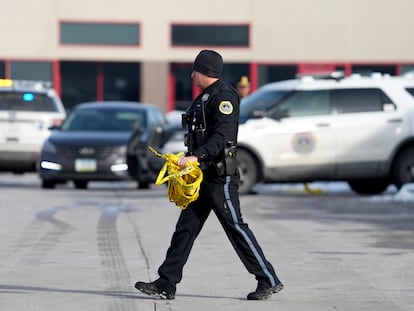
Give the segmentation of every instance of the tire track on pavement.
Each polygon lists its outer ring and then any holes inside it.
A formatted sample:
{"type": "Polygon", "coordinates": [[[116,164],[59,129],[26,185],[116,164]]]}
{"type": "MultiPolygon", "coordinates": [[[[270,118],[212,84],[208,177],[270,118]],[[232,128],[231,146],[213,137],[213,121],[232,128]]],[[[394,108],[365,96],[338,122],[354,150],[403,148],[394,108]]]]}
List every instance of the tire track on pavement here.
{"type": "MultiPolygon", "coordinates": [[[[102,213],[98,221],[97,230],[97,238],[98,250],[101,261],[101,265],[103,268],[103,275],[107,286],[107,290],[111,292],[119,292],[123,298],[122,293],[128,293],[130,290],[131,279],[122,251],[118,235],[116,223],[119,213],[127,210],[128,208],[124,206],[109,205],[102,208],[102,213]]],[[[136,306],[131,299],[111,300],[107,308],[108,311],[129,311],[136,310],[136,306]]],[[[130,298],[125,294],[125,298],[130,298]]]]}
{"type": "Polygon", "coordinates": [[[35,219],[25,227],[20,238],[18,239],[10,246],[6,256],[15,257],[19,253],[21,253],[21,258],[16,264],[17,267],[22,266],[27,267],[36,266],[42,263],[43,258],[50,252],[63,236],[74,230],[74,227],[62,221],[55,218],[56,213],[61,210],[68,208],[66,207],[56,207],[44,210],[36,214],[35,219]],[[45,233],[43,233],[45,226],[49,224],[53,226],[45,233]]]}
{"type": "MultiPolygon", "coordinates": [[[[42,264],[45,257],[59,242],[63,236],[74,230],[74,227],[66,223],[55,218],[56,213],[61,210],[68,208],[59,206],[41,211],[35,215],[35,219],[30,222],[23,230],[21,236],[10,245],[8,250],[2,259],[3,263],[10,264],[8,272],[4,279],[10,278],[25,279],[32,274],[34,269],[37,269],[40,264],[42,264]],[[16,258],[20,256],[16,263],[13,264],[7,259],[16,258]],[[49,225],[53,226],[49,229],[45,227],[49,225]],[[49,230],[44,234],[45,228],[49,230]]],[[[33,301],[30,296],[17,300],[21,310],[34,310],[41,311],[46,310],[46,306],[33,301]]]]}

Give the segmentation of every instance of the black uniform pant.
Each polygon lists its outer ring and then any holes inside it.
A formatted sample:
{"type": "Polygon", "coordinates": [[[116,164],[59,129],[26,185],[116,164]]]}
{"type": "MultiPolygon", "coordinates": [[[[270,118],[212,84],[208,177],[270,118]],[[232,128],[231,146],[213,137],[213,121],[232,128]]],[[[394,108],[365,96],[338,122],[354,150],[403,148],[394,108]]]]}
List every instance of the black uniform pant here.
{"type": "Polygon", "coordinates": [[[194,242],[201,230],[211,211],[213,210],[225,231],[227,236],[241,260],[249,272],[255,275],[258,281],[273,286],[280,282],[279,281],[272,266],[266,259],[254,235],[242,218],[239,202],[238,188],[239,182],[239,175],[227,176],[210,178],[206,175],[201,187],[199,199],[189,205],[187,209],[182,211],[178,220],[165,260],[159,268],[158,272],[160,277],[158,281],[160,285],[166,289],[175,291],[175,285],[181,281],[183,268],[187,260],[194,242]]]}

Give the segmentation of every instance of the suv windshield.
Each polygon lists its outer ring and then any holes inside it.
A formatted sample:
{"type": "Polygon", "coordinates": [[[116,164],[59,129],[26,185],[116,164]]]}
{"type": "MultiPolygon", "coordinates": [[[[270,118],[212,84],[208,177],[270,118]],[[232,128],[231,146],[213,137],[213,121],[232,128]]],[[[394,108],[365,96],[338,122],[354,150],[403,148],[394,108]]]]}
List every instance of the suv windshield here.
{"type": "Polygon", "coordinates": [[[241,101],[240,112],[240,122],[243,122],[250,118],[254,116],[254,111],[267,111],[288,94],[292,91],[284,89],[277,89],[275,90],[259,90],[246,97],[241,101]]]}
{"type": "Polygon", "coordinates": [[[61,131],[99,131],[132,132],[135,128],[142,127],[146,127],[147,123],[145,112],[136,110],[120,110],[102,109],[98,110],[92,109],[79,109],[70,114],[68,118],[64,122],[61,127],[61,131]]]}
{"type": "Polygon", "coordinates": [[[0,92],[0,110],[12,111],[16,111],[53,112],[58,111],[54,103],[52,98],[43,93],[26,92],[16,91],[10,92],[0,92]]]}

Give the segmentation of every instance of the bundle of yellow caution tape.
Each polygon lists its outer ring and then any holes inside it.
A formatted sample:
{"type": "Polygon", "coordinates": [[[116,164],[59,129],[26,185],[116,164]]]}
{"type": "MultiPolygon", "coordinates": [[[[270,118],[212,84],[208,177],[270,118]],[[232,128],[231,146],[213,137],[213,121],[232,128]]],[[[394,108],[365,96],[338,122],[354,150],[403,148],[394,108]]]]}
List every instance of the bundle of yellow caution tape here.
{"type": "Polygon", "coordinates": [[[199,195],[200,185],[203,179],[203,175],[198,162],[189,163],[186,167],[180,167],[178,164],[178,160],[184,155],[184,151],[176,154],[160,154],[153,148],[150,145],[149,148],[154,154],[165,159],[166,161],[159,173],[156,180],[156,185],[160,185],[167,182],[168,188],[168,194],[170,202],[174,202],[179,207],[184,210],[189,204],[197,199],[199,195]]]}

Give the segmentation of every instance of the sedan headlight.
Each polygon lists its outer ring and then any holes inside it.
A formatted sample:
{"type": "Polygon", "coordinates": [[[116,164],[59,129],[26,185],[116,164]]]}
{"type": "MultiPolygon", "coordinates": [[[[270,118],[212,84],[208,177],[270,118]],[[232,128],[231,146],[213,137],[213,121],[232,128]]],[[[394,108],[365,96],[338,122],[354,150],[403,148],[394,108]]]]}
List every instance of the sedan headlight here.
{"type": "Polygon", "coordinates": [[[48,161],[41,161],[40,166],[43,169],[56,171],[60,171],[62,169],[62,165],[61,164],[48,161]]]}
{"type": "Polygon", "coordinates": [[[117,148],[116,155],[117,153],[117,158],[114,164],[112,165],[111,166],[111,171],[115,172],[116,173],[122,173],[127,171],[128,170],[128,166],[126,162],[127,152],[127,145],[117,148]]]}

